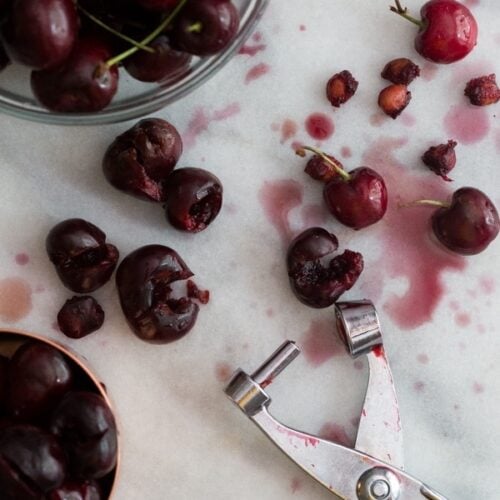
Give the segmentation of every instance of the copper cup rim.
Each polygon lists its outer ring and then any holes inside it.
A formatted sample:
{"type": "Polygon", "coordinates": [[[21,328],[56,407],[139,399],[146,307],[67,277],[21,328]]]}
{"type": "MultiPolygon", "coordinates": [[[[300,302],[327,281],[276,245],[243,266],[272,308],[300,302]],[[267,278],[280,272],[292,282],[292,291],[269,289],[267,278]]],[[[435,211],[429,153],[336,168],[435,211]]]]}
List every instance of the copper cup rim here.
{"type": "Polygon", "coordinates": [[[2,334],[8,334],[16,337],[18,336],[43,342],[55,348],[67,356],[89,377],[99,394],[103,398],[110,409],[114,417],[117,429],[117,458],[113,482],[108,496],[108,500],[112,498],[115,492],[118,481],[118,477],[121,461],[121,437],[120,426],[115,407],[104,386],[97,376],[88,366],[88,361],[82,356],[69,347],[57,341],[29,331],[21,329],[0,327],[0,343],[2,334]]]}

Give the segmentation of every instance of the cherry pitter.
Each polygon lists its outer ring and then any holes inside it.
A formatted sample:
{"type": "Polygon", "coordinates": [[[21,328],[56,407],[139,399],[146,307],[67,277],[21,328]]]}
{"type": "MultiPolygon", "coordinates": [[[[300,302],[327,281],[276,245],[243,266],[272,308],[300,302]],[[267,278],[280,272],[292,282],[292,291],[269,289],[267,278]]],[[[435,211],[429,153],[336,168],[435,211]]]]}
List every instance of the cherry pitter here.
{"type": "Polygon", "coordinates": [[[392,375],[384,349],[379,321],[374,305],[368,300],[335,303],[336,328],[352,358],[366,354],[368,360],[369,374],[367,389],[354,448],[349,448],[313,435],[293,429],[276,420],[269,412],[271,400],[264,388],[299,355],[300,351],[294,341],[286,341],[251,376],[239,368],[225,389],[226,395],[293,461],[336,496],[348,500],[446,500],[444,497],[418,479],[405,472],[403,466],[403,444],[399,409],[392,375]]]}

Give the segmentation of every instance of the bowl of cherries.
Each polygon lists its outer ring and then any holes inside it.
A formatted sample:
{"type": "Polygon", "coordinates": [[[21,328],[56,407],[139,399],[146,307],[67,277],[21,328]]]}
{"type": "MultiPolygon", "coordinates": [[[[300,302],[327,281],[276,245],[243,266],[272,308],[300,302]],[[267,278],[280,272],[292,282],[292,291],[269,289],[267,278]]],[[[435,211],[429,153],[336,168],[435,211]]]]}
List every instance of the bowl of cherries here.
{"type": "Polygon", "coordinates": [[[119,122],[151,113],[188,94],[217,72],[240,48],[260,18],[268,0],[0,0],[0,111],[19,117],[45,123],[89,125],[119,122]]]}
{"type": "Polygon", "coordinates": [[[1,331],[0,336],[0,497],[4,500],[103,500],[111,496],[118,466],[119,448],[118,435],[114,414],[104,386],[77,357],[56,343],[25,332],[1,331]]]}

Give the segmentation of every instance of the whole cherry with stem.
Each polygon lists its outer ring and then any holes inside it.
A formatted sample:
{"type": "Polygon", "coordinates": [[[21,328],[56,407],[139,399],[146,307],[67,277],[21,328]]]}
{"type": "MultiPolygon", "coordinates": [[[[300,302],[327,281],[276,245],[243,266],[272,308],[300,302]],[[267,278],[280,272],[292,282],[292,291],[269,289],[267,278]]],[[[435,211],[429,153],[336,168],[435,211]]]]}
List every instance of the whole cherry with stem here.
{"type": "Polygon", "coordinates": [[[431,217],[432,230],[439,241],[447,248],[456,253],[464,255],[474,255],[484,251],[497,236],[500,230],[500,219],[497,209],[487,195],[474,187],[463,187],[453,193],[451,201],[444,201],[428,199],[422,199],[401,205],[403,207],[424,205],[438,208],[431,217]]]}
{"type": "Polygon", "coordinates": [[[359,167],[349,172],[345,171],[330,157],[323,152],[313,147],[304,146],[295,152],[301,156],[305,156],[305,151],[309,151],[322,158],[325,164],[329,165],[336,171],[336,175],[325,184],[323,193],[325,202],[329,210],[338,221],[347,226],[357,230],[378,222],[386,212],[388,199],[386,186],[382,177],[375,171],[368,167],[359,167]]]}
{"type": "Polygon", "coordinates": [[[395,5],[391,6],[390,10],[419,27],[419,31],[415,39],[415,49],[423,57],[436,63],[447,64],[455,62],[467,56],[473,49],[477,42],[478,28],[475,18],[466,6],[455,0],[430,0],[423,5],[420,11],[421,18],[420,20],[410,15],[407,8],[402,6],[400,0],[395,0],[395,5]]]}

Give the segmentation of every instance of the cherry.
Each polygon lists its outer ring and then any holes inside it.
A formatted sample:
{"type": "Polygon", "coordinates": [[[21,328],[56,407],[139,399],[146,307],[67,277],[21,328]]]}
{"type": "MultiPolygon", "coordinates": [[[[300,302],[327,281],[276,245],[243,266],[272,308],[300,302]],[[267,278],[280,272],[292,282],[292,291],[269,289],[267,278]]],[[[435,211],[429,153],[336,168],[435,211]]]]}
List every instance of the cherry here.
{"type": "Polygon", "coordinates": [[[433,62],[445,64],[456,62],[469,54],[475,46],[477,42],[478,27],[475,18],[467,7],[455,0],[431,0],[425,3],[420,10],[421,20],[416,19],[407,14],[407,9],[402,7],[399,0],[395,0],[395,6],[391,6],[391,10],[420,27],[415,40],[415,48],[420,55],[433,62]]]}
{"type": "Polygon", "coordinates": [[[90,222],[80,219],[67,219],[54,226],[49,233],[46,240],[46,249],[50,260],[55,266],[60,279],[67,288],[78,293],[89,293],[99,288],[109,280],[116,266],[119,255],[117,248],[113,245],[106,243],[106,234],[90,222]]]}
{"type": "Polygon", "coordinates": [[[76,12],[75,3],[71,0],[13,0],[10,12],[2,29],[6,50],[11,58],[25,65],[38,69],[51,68],[60,64],[68,57],[76,41],[78,28],[78,17],[76,12]]]}
{"type": "Polygon", "coordinates": [[[130,129],[118,136],[108,148],[103,159],[103,171],[108,181],[116,188],[141,199],[160,202],[165,200],[164,182],[174,168],[182,152],[182,140],[176,128],[166,121],[156,118],[151,118],[140,121],[130,129]]]}
{"type": "Polygon", "coordinates": [[[93,297],[87,296],[76,296],[67,300],[57,315],[57,320],[59,328],[67,337],[79,339],[99,329],[103,325],[105,314],[101,307],[93,297]]]}
{"type": "Polygon", "coordinates": [[[324,187],[323,196],[328,209],[337,220],[347,226],[357,230],[375,223],[383,217],[387,208],[387,191],[384,180],[379,174],[369,167],[359,167],[349,172],[345,171],[330,158],[322,152],[312,147],[304,147],[296,153],[304,155],[304,150],[308,150],[318,155],[339,174],[331,179],[324,187]]]}
{"type": "Polygon", "coordinates": [[[427,205],[440,207],[432,216],[432,229],[438,240],[446,247],[453,252],[464,255],[473,255],[482,252],[496,237],[500,229],[500,220],[497,210],[491,200],[480,190],[470,187],[463,187],[454,192],[450,203],[434,200],[418,200],[408,205],[427,205]]]}
{"type": "Polygon", "coordinates": [[[112,56],[108,44],[97,38],[86,37],[78,40],[69,57],[58,67],[31,72],[31,87],[36,97],[44,106],[53,111],[62,112],[93,112],[101,110],[110,103],[117,90],[118,84],[118,69],[116,65],[108,65],[107,60],[112,56]]]}
{"type": "Polygon", "coordinates": [[[4,356],[0,355],[0,415],[2,414],[2,410],[5,405],[6,396],[7,392],[8,370],[8,366],[9,360],[4,356]]]}
{"type": "Polygon", "coordinates": [[[101,490],[97,482],[86,480],[80,481],[70,480],[72,481],[67,481],[57,488],[51,491],[47,496],[47,500],[101,500],[102,497],[101,490]]]}
{"type": "Polygon", "coordinates": [[[89,479],[98,479],[103,477],[115,468],[117,457],[117,434],[115,421],[110,409],[102,397],[97,394],[81,391],[67,393],[54,411],[50,424],[50,430],[60,441],[68,457],[68,462],[69,469],[74,476],[89,479]]]}
{"type": "Polygon", "coordinates": [[[199,232],[207,228],[219,213],[222,203],[223,188],[219,179],[208,171],[198,168],[183,168],[174,171],[167,180],[165,185],[166,211],[167,219],[175,228],[189,232],[199,232]]]}
{"type": "Polygon", "coordinates": [[[40,500],[43,494],[61,485],[65,477],[66,467],[66,461],[64,452],[55,438],[48,433],[36,427],[29,425],[15,425],[4,428],[0,434],[0,491],[3,498],[15,500],[33,499],[40,500]]]}
{"type": "Polygon", "coordinates": [[[133,77],[138,80],[146,82],[155,82],[172,78],[180,74],[188,69],[190,64],[191,58],[189,54],[172,49],[166,35],[160,35],[148,45],[155,51],[152,53],[140,50],[130,57],[124,60],[123,64],[127,72],[133,77]]]}
{"type": "Polygon", "coordinates": [[[393,84],[384,88],[380,93],[378,99],[378,104],[384,113],[394,119],[396,119],[407,106],[411,99],[411,92],[407,89],[406,85],[400,84],[393,84]]]}
{"type": "Polygon", "coordinates": [[[167,11],[176,6],[179,2],[179,0],[134,0],[137,4],[144,8],[156,11],[167,11]]]}
{"type": "Polygon", "coordinates": [[[189,332],[194,325],[200,308],[187,297],[173,298],[170,284],[177,281],[189,279],[193,274],[178,254],[173,249],[160,245],[149,245],[140,248],[128,255],[119,266],[116,277],[116,281],[122,309],[129,326],[136,335],[143,340],[155,343],[167,343],[177,340],[189,332]]]}
{"type": "Polygon", "coordinates": [[[331,258],[328,262],[321,262],[327,257],[331,256],[338,249],[338,241],[335,236],[322,228],[314,227],[305,231],[295,238],[290,244],[287,255],[287,269],[292,291],[301,302],[311,307],[322,308],[330,306],[346,291],[354,285],[363,269],[363,259],[361,254],[346,249],[343,254],[331,258]]]}
{"type": "Polygon", "coordinates": [[[387,63],[381,73],[381,77],[390,81],[395,84],[409,85],[414,79],[420,75],[420,67],[407,58],[397,58],[387,63]]]}
{"type": "Polygon", "coordinates": [[[453,140],[449,140],[446,144],[441,144],[437,146],[430,147],[424,154],[422,158],[423,163],[432,171],[437,175],[441,176],[444,180],[449,181],[453,180],[446,175],[455,167],[456,159],[455,149],[457,142],[453,140]]]}
{"type": "Polygon", "coordinates": [[[200,56],[214,55],[224,49],[233,39],[239,27],[239,13],[233,3],[228,0],[190,0],[175,20],[172,27],[172,46],[179,50],[200,56]]]}
{"type": "Polygon", "coordinates": [[[73,379],[71,368],[63,355],[56,349],[45,343],[33,341],[26,343],[19,347],[10,361],[8,371],[7,408],[9,413],[13,418],[24,421],[28,420],[33,421],[46,416],[71,387],[73,379]]]}
{"type": "Polygon", "coordinates": [[[500,90],[497,85],[496,80],[496,74],[491,74],[472,79],[468,82],[464,91],[464,95],[469,98],[470,103],[477,106],[483,106],[496,103],[500,100],[500,90]]]}
{"type": "Polygon", "coordinates": [[[345,70],[333,75],[328,81],[326,87],[326,92],[327,98],[334,107],[339,107],[350,99],[355,93],[358,87],[358,83],[349,71],[345,70]]]}

